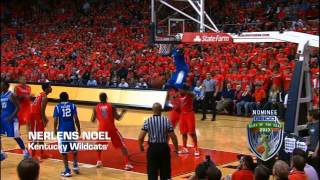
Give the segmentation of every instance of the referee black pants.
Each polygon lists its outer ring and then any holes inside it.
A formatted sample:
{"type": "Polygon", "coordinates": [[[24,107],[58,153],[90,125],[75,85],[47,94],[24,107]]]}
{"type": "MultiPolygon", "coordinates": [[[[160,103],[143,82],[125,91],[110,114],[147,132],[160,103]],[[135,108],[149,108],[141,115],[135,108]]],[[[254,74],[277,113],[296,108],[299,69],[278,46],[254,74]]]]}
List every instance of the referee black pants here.
{"type": "Polygon", "coordinates": [[[202,108],[203,118],[206,118],[207,110],[207,109],[211,103],[211,107],[210,108],[212,112],[212,118],[215,118],[216,116],[216,101],[214,95],[214,91],[210,91],[212,92],[205,92],[204,101],[203,99],[202,108]]]}
{"type": "Polygon", "coordinates": [[[162,180],[166,180],[171,179],[171,163],[170,159],[171,159],[170,153],[170,149],[167,143],[155,143],[153,144],[149,144],[149,147],[147,151],[147,162],[148,180],[158,180],[158,175],[160,172],[160,179],[162,180]]]}

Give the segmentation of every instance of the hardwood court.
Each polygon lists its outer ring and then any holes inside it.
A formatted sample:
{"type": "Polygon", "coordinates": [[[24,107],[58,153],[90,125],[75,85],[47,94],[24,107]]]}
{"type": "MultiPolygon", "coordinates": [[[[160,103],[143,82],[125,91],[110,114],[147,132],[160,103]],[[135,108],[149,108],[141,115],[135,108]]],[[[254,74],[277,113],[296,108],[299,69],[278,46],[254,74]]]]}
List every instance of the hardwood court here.
{"type": "MultiPolygon", "coordinates": [[[[210,115],[207,121],[200,121],[201,116],[200,113],[197,117],[197,129],[199,144],[201,148],[215,150],[225,152],[231,152],[245,154],[250,154],[250,153],[247,147],[246,132],[246,126],[250,119],[238,117],[221,115],[217,116],[217,121],[213,122],[209,121],[210,115]]],[[[73,175],[70,179],[97,179],[95,180],[104,179],[147,179],[146,174],[127,171],[106,167],[98,169],[90,164],[80,164],[81,175],[73,175]]],[[[129,110],[121,121],[116,122],[117,127],[125,139],[137,139],[139,133],[144,120],[151,115],[151,111],[141,110],[129,110]]],[[[40,175],[40,179],[61,179],[60,173],[63,169],[63,163],[57,159],[50,158],[41,162],[40,175]]],[[[8,153],[8,157],[5,161],[1,162],[1,179],[9,179],[11,180],[18,179],[16,173],[16,167],[18,163],[22,158],[21,154],[12,153],[8,153]]],[[[81,122],[82,131],[93,131],[97,129],[97,124],[90,123],[90,119],[92,111],[92,106],[78,105],[79,118],[81,122]]],[[[5,137],[2,137],[3,146],[4,150],[18,149],[18,147],[14,141],[5,137]]],[[[53,121],[52,116],[55,103],[49,103],[46,113],[50,120],[48,130],[51,131],[53,126],[53,121]]],[[[218,166],[222,171],[224,175],[231,173],[236,169],[225,168],[226,165],[238,165],[236,161],[231,163],[218,166]]],[[[175,179],[185,179],[192,173],[188,173],[172,178],[175,179]]],[[[23,140],[27,139],[24,125],[21,129],[23,140]]],[[[85,155],[90,156],[95,160],[95,152],[85,155]]],[[[178,129],[176,132],[181,143],[181,139],[178,129]]],[[[217,159],[222,157],[212,157],[213,160],[217,159]]],[[[122,162],[122,158],[120,158],[116,161],[122,162]]],[[[203,159],[195,159],[197,162],[203,159]]],[[[144,154],[140,154],[141,157],[144,154]]]]}

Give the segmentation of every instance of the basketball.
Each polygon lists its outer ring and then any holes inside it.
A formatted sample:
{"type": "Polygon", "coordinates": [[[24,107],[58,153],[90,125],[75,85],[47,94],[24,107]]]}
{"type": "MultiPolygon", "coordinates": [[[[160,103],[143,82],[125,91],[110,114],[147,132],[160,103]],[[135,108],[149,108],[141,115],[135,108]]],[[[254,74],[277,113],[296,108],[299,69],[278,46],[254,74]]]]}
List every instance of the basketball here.
{"type": "Polygon", "coordinates": [[[261,154],[265,152],[265,149],[263,145],[259,145],[256,147],[256,151],[261,154]]]}

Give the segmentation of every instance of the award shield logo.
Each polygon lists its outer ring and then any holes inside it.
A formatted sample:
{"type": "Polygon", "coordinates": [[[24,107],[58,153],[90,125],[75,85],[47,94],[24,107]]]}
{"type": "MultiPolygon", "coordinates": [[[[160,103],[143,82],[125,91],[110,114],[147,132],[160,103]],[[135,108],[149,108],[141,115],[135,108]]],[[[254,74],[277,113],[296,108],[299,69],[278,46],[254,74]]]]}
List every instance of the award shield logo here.
{"type": "Polygon", "coordinates": [[[280,149],[282,144],[283,138],[283,125],[279,122],[276,111],[272,110],[253,110],[253,117],[252,121],[248,124],[247,129],[248,144],[252,152],[261,160],[266,161],[275,156],[280,149]]]}

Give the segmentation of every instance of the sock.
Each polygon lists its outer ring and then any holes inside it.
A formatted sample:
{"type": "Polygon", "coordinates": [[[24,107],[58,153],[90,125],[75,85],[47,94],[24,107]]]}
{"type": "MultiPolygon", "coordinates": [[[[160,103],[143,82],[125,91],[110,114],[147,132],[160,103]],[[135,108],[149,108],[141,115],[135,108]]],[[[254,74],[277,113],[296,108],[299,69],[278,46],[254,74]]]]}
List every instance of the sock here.
{"type": "Polygon", "coordinates": [[[193,144],[195,149],[198,150],[197,142],[198,141],[193,139],[193,144]]]}
{"type": "Polygon", "coordinates": [[[102,152],[101,151],[97,151],[97,160],[100,161],[101,161],[101,156],[102,152]]]}
{"type": "Polygon", "coordinates": [[[183,147],[185,147],[186,149],[187,145],[187,139],[185,138],[183,138],[183,147]]]}
{"type": "Polygon", "coordinates": [[[19,145],[20,149],[24,151],[26,149],[23,141],[19,136],[18,138],[14,138],[18,145],[19,145]]]}
{"type": "Polygon", "coordinates": [[[77,160],[74,160],[73,163],[73,167],[78,167],[78,163],[77,160]]]}
{"type": "Polygon", "coordinates": [[[128,155],[126,155],[125,154],[124,159],[126,166],[129,162],[129,160],[128,155]]]}

